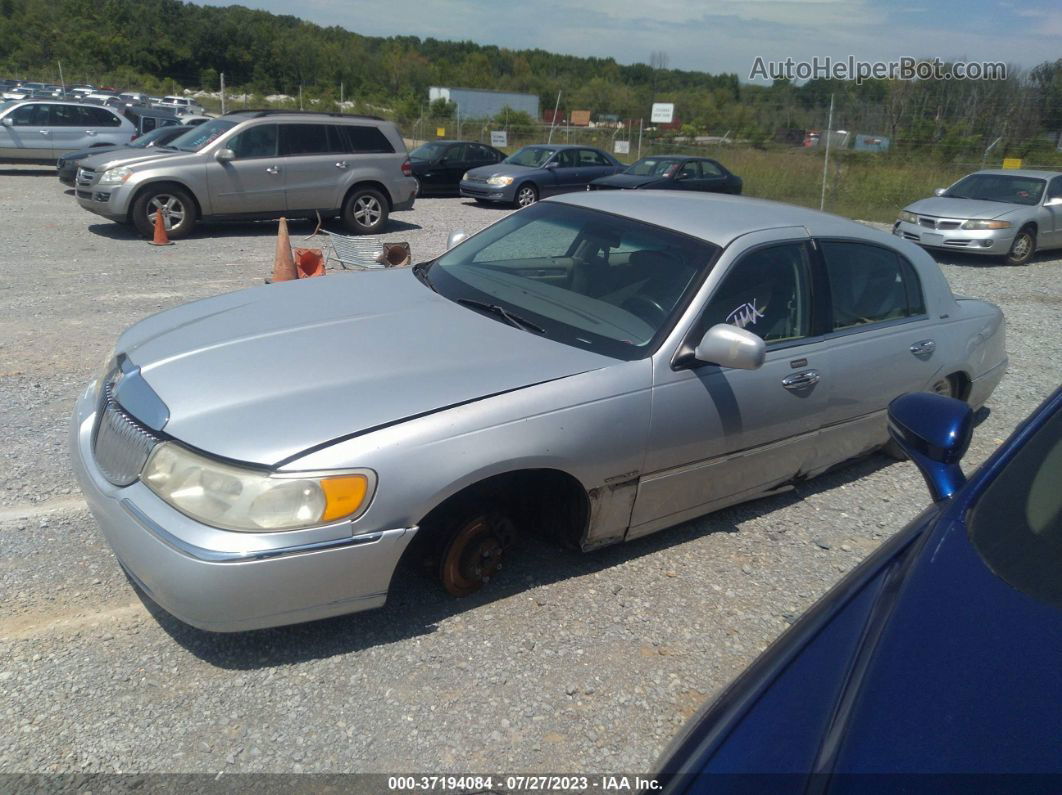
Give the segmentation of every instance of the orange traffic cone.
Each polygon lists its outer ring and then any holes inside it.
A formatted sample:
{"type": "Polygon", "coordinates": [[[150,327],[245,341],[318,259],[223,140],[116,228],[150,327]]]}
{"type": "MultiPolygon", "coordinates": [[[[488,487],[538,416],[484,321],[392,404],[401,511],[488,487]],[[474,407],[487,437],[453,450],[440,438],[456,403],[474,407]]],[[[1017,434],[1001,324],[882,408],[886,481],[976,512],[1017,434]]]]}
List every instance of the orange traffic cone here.
{"type": "Polygon", "coordinates": [[[297,279],[298,277],[293,257],[288,231],[286,218],[280,217],[279,223],[278,237],[272,278],[266,282],[278,282],[297,279]]]}
{"type": "Polygon", "coordinates": [[[297,275],[299,279],[323,276],[326,274],[324,263],[324,257],[322,249],[316,248],[295,248],[294,252],[296,263],[297,275]]]}
{"type": "Polygon", "coordinates": [[[166,231],[163,210],[164,209],[160,208],[156,210],[155,216],[154,233],[153,240],[149,241],[149,245],[160,246],[173,245],[169,239],[166,231]]]}

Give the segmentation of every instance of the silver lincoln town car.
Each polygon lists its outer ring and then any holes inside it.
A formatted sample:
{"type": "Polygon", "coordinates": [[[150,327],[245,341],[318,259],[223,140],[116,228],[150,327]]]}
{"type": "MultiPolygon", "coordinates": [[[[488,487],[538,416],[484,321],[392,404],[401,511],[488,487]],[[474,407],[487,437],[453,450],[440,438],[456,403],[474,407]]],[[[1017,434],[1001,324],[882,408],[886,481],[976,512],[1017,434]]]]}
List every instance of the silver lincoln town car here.
{"type": "Polygon", "coordinates": [[[515,212],[430,261],[405,269],[363,272],[247,289],[164,311],[129,328],[76,406],[71,435],[72,457],[89,504],[126,573],[157,603],[188,624],[220,632],[293,623],[382,606],[399,559],[431,568],[449,593],[467,595],[495,576],[510,545],[534,531],[586,550],[642,536],[725,506],[778,491],[887,443],[885,408],[900,393],[930,389],[982,406],[1005,372],[1004,321],[998,307],[954,296],[935,261],[910,242],[834,216],[765,201],[664,191],[570,193],[515,212]]]}

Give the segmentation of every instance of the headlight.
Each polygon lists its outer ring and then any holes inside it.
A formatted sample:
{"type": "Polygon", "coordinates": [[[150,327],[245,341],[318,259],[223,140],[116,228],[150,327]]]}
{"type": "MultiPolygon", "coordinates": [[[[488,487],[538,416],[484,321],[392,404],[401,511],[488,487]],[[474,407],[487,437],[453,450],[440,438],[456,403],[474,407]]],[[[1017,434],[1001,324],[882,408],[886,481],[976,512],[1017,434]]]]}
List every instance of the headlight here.
{"type": "Polygon", "coordinates": [[[375,475],[369,470],[334,475],[276,474],[225,464],[194,453],[173,442],[165,442],[156,446],[145,465],[141,480],[160,497],[179,511],[206,524],[223,529],[245,532],[283,531],[320,525],[356,515],[368,504],[375,475]]]}
{"type": "Polygon", "coordinates": [[[961,228],[965,230],[993,230],[1010,228],[1012,225],[1009,221],[991,220],[969,220],[962,224],[961,228]]]}
{"type": "Polygon", "coordinates": [[[130,168],[126,167],[120,167],[105,171],[100,178],[98,185],[115,185],[124,183],[132,174],[130,168]]]}
{"type": "Polygon", "coordinates": [[[914,213],[907,211],[901,211],[899,214],[899,220],[903,222],[914,224],[918,224],[918,216],[914,213]]]}
{"type": "Polygon", "coordinates": [[[503,187],[512,184],[514,177],[508,176],[494,175],[487,179],[487,184],[494,187],[503,187]]]}
{"type": "Polygon", "coordinates": [[[467,181],[469,178],[469,172],[466,171],[462,176],[462,181],[467,181]]]}

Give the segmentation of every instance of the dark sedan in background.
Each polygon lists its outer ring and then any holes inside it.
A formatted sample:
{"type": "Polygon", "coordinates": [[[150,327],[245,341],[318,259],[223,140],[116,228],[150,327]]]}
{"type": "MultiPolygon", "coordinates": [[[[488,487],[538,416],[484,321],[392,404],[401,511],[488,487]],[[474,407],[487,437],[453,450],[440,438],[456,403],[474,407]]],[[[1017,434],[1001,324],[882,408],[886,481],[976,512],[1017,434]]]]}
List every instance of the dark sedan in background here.
{"type": "Polygon", "coordinates": [[[583,191],[592,180],[622,171],[626,167],[611,155],[595,148],[575,145],[547,145],[526,146],[496,165],[485,166],[467,171],[460,183],[460,195],[485,203],[503,203],[522,207],[527,206],[544,197],[574,191],[583,191]]]}
{"type": "Polygon", "coordinates": [[[658,778],[665,793],[724,793],[766,791],[774,793],[1057,793],[1062,779],[1062,675],[1062,489],[1062,392],[1059,388],[966,482],[958,464],[969,442],[976,415],[960,400],[933,394],[909,394],[895,399],[889,409],[889,433],[920,469],[935,502],[827,594],[678,737],[664,757],[658,778]]]}
{"type": "Polygon", "coordinates": [[[589,190],[622,189],[661,189],[712,192],[739,195],[742,191],[742,180],[716,161],[708,158],[673,155],[643,157],[620,173],[595,179],[589,185],[589,190]]]}
{"type": "Polygon", "coordinates": [[[191,126],[168,126],[155,129],[136,138],[122,146],[99,146],[77,151],[68,152],[59,157],[57,161],[57,173],[61,183],[74,187],[79,162],[86,158],[123,149],[141,150],[165,145],[191,129],[191,126]]]}
{"type": "Polygon", "coordinates": [[[441,140],[428,142],[412,150],[409,155],[412,165],[413,175],[419,182],[419,191],[420,195],[441,194],[451,195],[458,194],[460,181],[467,170],[498,163],[506,157],[504,153],[492,147],[477,142],[441,140]]]}

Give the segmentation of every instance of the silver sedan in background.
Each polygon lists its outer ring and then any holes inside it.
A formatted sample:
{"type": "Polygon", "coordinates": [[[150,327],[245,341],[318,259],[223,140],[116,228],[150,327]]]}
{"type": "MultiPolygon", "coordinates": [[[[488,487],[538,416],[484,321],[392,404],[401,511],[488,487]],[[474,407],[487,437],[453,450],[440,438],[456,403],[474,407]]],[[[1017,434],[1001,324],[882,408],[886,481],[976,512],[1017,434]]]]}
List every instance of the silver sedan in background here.
{"type": "Polygon", "coordinates": [[[77,401],[71,432],[71,456],[87,501],[123,567],[153,600],[187,623],[219,632],[299,622],[381,606],[400,558],[435,574],[449,594],[465,596],[496,576],[512,544],[533,531],[585,550],[634,539],[729,505],[767,495],[887,444],[885,407],[899,394],[930,389],[982,407],[1005,372],[1004,320],[997,306],[954,296],[935,261],[913,244],[845,219],[774,202],[671,191],[608,191],[568,194],[512,213],[433,260],[417,266],[280,283],[202,300],[149,317],[123,333],[102,372],[77,401]]]}
{"type": "Polygon", "coordinates": [[[928,248],[1002,257],[1011,265],[1025,265],[1037,250],[1062,248],[1062,173],[1031,170],[988,170],[972,173],[945,189],[937,189],[934,198],[921,199],[903,208],[894,227],[894,234],[928,248]]]}

